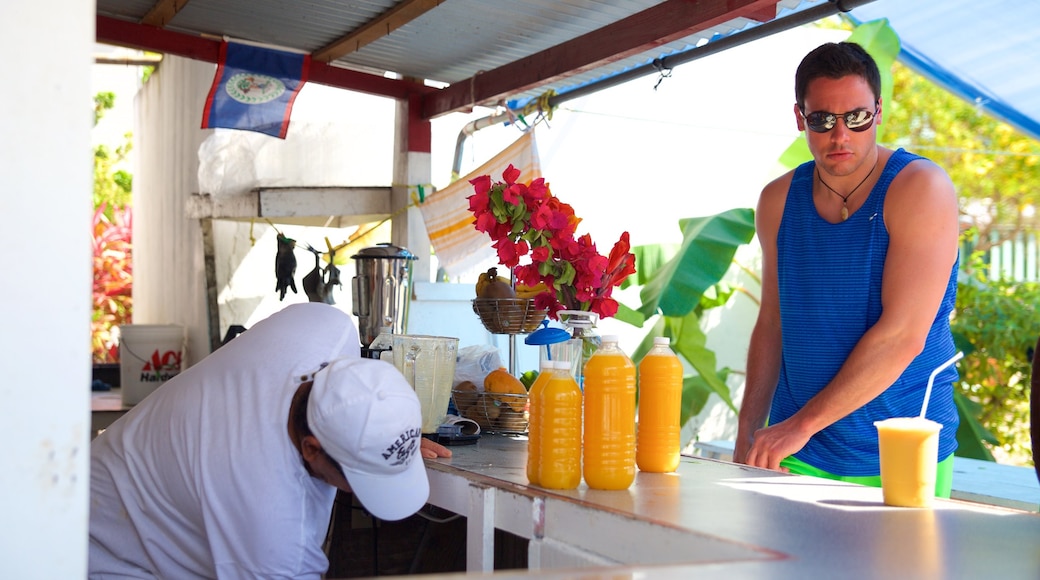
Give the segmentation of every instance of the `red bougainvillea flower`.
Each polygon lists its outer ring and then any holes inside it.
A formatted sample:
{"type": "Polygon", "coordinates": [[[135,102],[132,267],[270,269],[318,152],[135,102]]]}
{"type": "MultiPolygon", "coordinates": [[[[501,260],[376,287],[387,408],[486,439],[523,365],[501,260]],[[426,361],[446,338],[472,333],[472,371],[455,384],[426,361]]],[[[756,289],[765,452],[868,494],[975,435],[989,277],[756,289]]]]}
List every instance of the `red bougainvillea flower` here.
{"type": "Polygon", "coordinates": [[[606,269],[607,275],[606,285],[615,286],[620,285],[624,279],[636,272],[635,261],[635,256],[630,251],[629,232],[624,232],[619,240],[611,250],[606,269]]]}
{"type": "Polygon", "coordinates": [[[630,251],[629,233],[625,231],[608,256],[600,255],[590,235],[574,236],[581,221],[575,214],[572,207],[556,198],[543,178],[538,178],[527,184],[517,182],[521,174],[520,170],[511,165],[503,172],[503,182],[493,182],[487,174],[470,180],[475,192],[468,199],[475,229],[488,234],[501,264],[512,269],[519,283],[532,286],[542,281],[550,290],[534,297],[536,308],[545,309],[551,318],[558,319],[559,310],[583,310],[595,312],[603,319],[617,314],[618,304],[611,296],[613,289],[635,272],[635,257],[630,251]]]}

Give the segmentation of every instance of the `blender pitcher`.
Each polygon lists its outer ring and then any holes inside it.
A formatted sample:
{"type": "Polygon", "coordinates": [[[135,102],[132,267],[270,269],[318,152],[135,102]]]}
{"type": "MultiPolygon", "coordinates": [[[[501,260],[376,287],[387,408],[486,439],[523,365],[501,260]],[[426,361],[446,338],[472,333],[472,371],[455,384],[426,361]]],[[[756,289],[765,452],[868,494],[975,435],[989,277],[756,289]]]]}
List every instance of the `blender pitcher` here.
{"type": "Polygon", "coordinates": [[[357,275],[352,279],[353,314],[358,317],[358,330],[362,348],[362,355],[371,358],[380,358],[378,352],[370,352],[369,347],[384,328],[389,328],[392,333],[406,333],[408,313],[410,302],[411,266],[416,257],[405,248],[385,243],[381,243],[374,246],[362,249],[352,257],[356,262],[357,275]]]}
{"type": "Polygon", "coordinates": [[[436,433],[446,417],[453,385],[459,338],[416,335],[396,335],[392,336],[392,349],[393,363],[413,387],[419,399],[421,407],[423,433],[436,433]]]}

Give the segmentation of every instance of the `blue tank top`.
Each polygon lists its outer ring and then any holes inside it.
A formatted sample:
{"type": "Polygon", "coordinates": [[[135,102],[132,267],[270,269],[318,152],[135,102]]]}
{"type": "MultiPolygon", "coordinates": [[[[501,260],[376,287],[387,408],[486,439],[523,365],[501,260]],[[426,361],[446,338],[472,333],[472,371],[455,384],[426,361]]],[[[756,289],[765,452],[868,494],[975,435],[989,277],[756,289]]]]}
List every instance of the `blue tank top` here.
{"type": "MultiPolygon", "coordinates": [[[[831,224],[818,215],[812,196],[814,161],[801,165],[795,170],[777,236],[779,297],[782,329],[782,363],[770,415],[770,425],[786,420],[829,383],[861,337],[880,318],[882,275],[889,242],[883,211],[887,190],[899,171],[919,157],[900,149],[892,154],[863,206],[843,222],[831,224]]],[[[799,459],[825,471],[844,476],[870,476],[879,474],[877,431],[872,422],[892,417],[919,415],[930,373],[956,353],[948,321],[955,303],[958,262],[954,263],[940,308],[930,329],[923,352],[915,358],[898,379],[874,400],[813,436],[805,447],[794,455],[799,459]]],[[[954,364],[936,375],[926,417],[942,424],[938,459],[944,459],[956,450],[957,412],[953,399],[953,386],[959,377],[954,364]]]]}

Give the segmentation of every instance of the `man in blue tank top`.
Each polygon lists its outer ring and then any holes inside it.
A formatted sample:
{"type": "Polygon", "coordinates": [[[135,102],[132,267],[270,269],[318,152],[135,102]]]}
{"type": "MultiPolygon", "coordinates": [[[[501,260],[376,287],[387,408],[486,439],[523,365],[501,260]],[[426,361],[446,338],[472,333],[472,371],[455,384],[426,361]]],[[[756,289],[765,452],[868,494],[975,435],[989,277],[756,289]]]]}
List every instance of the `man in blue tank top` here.
{"type": "MultiPolygon", "coordinates": [[[[892,417],[919,415],[930,373],[956,354],[948,322],[955,302],[958,261],[958,204],[954,188],[945,171],[930,161],[904,151],[878,146],[875,135],[883,113],[880,76],[876,63],[860,46],[852,43],[829,43],[810,52],[796,69],[794,116],[814,159],[764,186],[757,208],[756,226],[763,253],[761,308],[750,342],[746,384],[734,456],[736,461],[764,468],[880,485],[876,421],[892,417]]],[[[958,421],[952,394],[957,375],[953,365],[936,375],[926,417],[941,424],[936,495],[948,497],[958,421]]]]}

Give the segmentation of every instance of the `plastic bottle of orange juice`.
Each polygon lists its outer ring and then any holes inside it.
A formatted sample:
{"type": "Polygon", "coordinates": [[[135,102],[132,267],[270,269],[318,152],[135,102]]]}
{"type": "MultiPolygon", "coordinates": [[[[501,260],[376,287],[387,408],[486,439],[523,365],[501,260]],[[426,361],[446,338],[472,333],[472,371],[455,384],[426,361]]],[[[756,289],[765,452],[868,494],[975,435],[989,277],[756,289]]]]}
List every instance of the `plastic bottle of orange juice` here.
{"type": "Polygon", "coordinates": [[[538,468],[540,461],[541,437],[542,391],[545,384],[550,380],[553,370],[553,361],[546,361],[540,362],[539,374],[532,385],[528,392],[528,452],[526,468],[526,474],[530,484],[539,485],[538,474],[538,468]]]}
{"type": "Polygon", "coordinates": [[[635,478],[635,428],[636,377],[635,366],[630,358],[618,347],[616,335],[602,335],[602,345],[586,363],[584,385],[585,404],[583,454],[583,473],[586,484],[592,489],[615,490],[627,489],[635,478]]]}
{"type": "Polygon", "coordinates": [[[538,485],[552,489],[576,489],[581,481],[582,415],[582,392],[570,372],[571,366],[569,361],[554,361],[550,380],[545,383],[541,393],[542,407],[540,422],[541,431],[539,456],[538,485]]]}
{"type": "Polygon", "coordinates": [[[682,363],[670,348],[668,337],[655,337],[653,347],[638,364],[638,418],[636,448],[636,464],[641,471],[654,472],[672,472],[677,468],[680,456],[680,424],[683,372],[682,363]]]}

